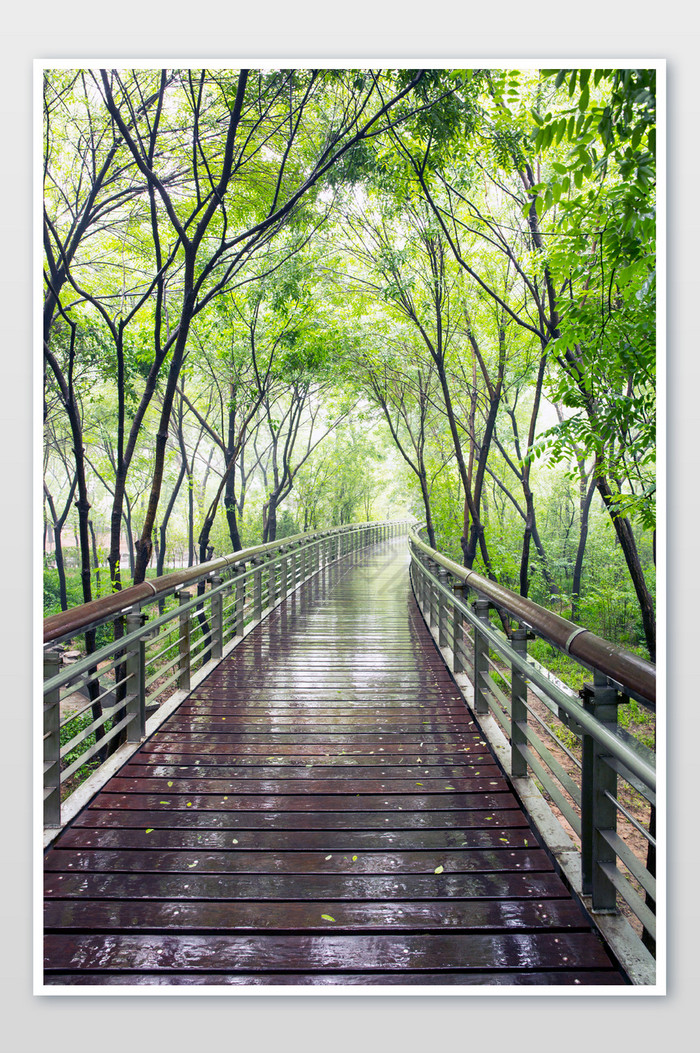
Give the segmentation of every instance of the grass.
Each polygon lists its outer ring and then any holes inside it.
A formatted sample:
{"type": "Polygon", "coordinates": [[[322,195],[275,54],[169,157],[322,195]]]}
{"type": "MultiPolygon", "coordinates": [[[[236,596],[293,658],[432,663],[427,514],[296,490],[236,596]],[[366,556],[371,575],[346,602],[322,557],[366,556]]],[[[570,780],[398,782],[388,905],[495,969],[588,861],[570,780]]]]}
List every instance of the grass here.
{"type": "MultiPolygon", "coordinates": [[[[61,785],[61,799],[63,800],[68,796],[95,770],[100,766],[101,762],[99,755],[95,755],[78,768],[68,780],[61,785]]],[[[77,735],[89,727],[93,720],[92,711],[87,711],[67,721],[60,731],[60,737],[61,747],[65,746],[77,735]]],[[[66,769],[79,759],[97,740],[94,732],[80,742],[62,758],[61,765],[62,770],[66,769]]],[[[111,719],[105,722],[104,729],[107,731],[112,727],[111,719]]]]}

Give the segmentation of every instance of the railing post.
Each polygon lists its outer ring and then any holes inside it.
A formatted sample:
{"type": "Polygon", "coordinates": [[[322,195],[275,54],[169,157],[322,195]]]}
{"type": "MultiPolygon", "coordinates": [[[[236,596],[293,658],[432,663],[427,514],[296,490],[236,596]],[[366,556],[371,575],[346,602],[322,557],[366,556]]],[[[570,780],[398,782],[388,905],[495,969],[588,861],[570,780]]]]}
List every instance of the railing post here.
{"type": "Polygon", "coordinates": [[[268,579],[267,600],[267,607],[270,612],[276,601],[277,592],[276,569],[277,567],[275,554],[267,558],[268,579]]]}
{"type": "Polygon", "coordinates": [[[245,622],[245,604],[246,580],[243,575],[245,571],[245,562],[236,564],[237,578],[235,585],[235,629],[234,633],[236,637],[242,637],[244,632],[245,622]]]}
{"type": "MultiPolygon", "coordinates": [[[[446,595],[438,589],[437,591],[438,611],[438,643],[440,647],[446,647],[448,642],[447,629],[447,611],[448,601],[446,595]]],[[[448,586],[449,572],[439,564],[438,571],[438,576],[440,580],[440,584],[446,587],[448,586]]]]}
{"type": "Polygon", "coordinates": [[[279,565],[280,569],[280,578],[279,587],[280,600],[282,600],[286,597],[288,589],[288,559],[287,554],[288,548],[286,545],[282,545],[279,550],[280,554],[280,561],[279,565]]]}
{"type": "MultiPolygon", "coordinates": [[[[603,836],[604,832],[615,834],[617,825],[617,811],[614,801],[617,790],[617,775],[610,765],[605,749],[584,732],[582,739],[581,826],[582,893],[591,896],[593,911],[604,913],[616,913],[616,890],[612,882],[602,870],[600,864],[616,864],[615,850],[603,836]]],[[[584,685],[581,694],[585,708],[595,715],[596,719],[612,729],[617,725],[618,691],[609,684],[606,675],[595,671],[593,684],[584,685]]]]}
{"type": "MultiPolygon", "coordinates": [[[[453,673],[463,672],[464,668],[461,651],[463,644],[463,632],[464,616],[457,606],[453,606],[452,642],[453,664],[453,673]]],[[[456,578],[452,586],[455,597],[458,601],[463,602],[464,592],[464,582],[456,578]]]]}
{"type": "MultiPolygon", "coordinates": [[[[488,706],[482,683],[482,674],[488,673],[488,642],[475,624],[474,629],[474,665],[473,672],[474,706],[475,712],[482,714],[488,712],[488,706]]],[[[489,600],[476,600],[473,607],[478,619],[485,622],[489,620],[488,616],[490,605],[489,600]]]]}
{"type": "Polygon", "coordinates": [[[253,619],[256,624],[262,619],[262,559],[256,558],[252,561],[254,566],[253,581],[253,619]]]}
{"type": "MultiPolygon", "coordinates": [[[[60,689],[56,689],[44,696],[44,795],[43,822],[46,827],[60,827],[61,802],[60,797],[61,776],[60,769],[60,689]]],[[[44,681],[51,679],[60,673],[61,655],[57,650],[44,651],[43,668],[44,681]]]]}
{"type": "MultiPolygon", "coordinates": [[[[126,738],[128,742],[139,742],[145,737],[145,640],[143,636],[128,651],[126,661],[126,674],[128,683],[127,696],[126,715],[132,717],[126,729],[126,738]]],[[[137,609],[127,613],[125,621],[126,634],[129,634],[143,627],[146,621],[146,615],[137,609]]]]}
{"type": "Polygon", "coordinates": [[[426,580],[427,595],[426,599],[427,603],[428,623],[431,629],[434,625],[436,620],[435,605],[435,589],[432,581],[427,575],[429,573],[434,575],[436,568],[436,564],[431,558],[427,557],[425,562],[426,568],[426,580]]]}
{"type": "MultiPolygon", "coordinates": [[[[511,774],[516,777],[527,776],[527,759],[525,751],[527,744],[526,728],[528,717],[528,713],[526,705],[527,695],[527,682],[525,678],[515,665],[511,665],[511,774]]],[[[518,627],[511,635],[511,644],[516,653],[523,656],[527,655],[527,644],[528,634],[527,629],[518,627]]]]}
{"type": "MultiPolygon", "coordinates": [[[[190,655],[190,628],[189,611],[181,611],[179,617],[179,638],[180,671],[178,683],[179,689],[190,691],[191,670],[190,655]]],[[[181,606],[188,602],[192,596],[187,589],[177,591],[178,602],[181,606]]]]}
{"type": "Polygon", "coordinates": [[[419,552],[417,555],[417,564],[420,569],[419,579],[420,593],[420,603],[423,615],[427,623],[430,624],[430,597],[431,593],[430,584],[427,575],[429,568],[428,558],[419,552]]]}
{"type": "MultiPolygon", "coordinates": [[[[211,617],[212,627],[211,650],[212,658],[216,660],[221,659],[223,655],[223,596],[222,592],[213,592],[211,596],[211,617]]],[[[223,579],[217,575],[211,575],[210,582],[212,589],[216,589],[219,585],[223,584],[223,579]]]]}

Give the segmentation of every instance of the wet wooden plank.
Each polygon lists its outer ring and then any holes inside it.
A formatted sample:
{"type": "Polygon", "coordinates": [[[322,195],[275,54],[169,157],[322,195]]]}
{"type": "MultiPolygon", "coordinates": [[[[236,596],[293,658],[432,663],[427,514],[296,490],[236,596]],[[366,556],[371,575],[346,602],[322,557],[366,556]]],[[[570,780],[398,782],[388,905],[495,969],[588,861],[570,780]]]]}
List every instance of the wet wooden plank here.
{"type": "MultiPolygon", "coordinates": [[[[312,778],[304,769],[294,776],[279,781],[275,776],[266,779],[253,776],[246,779],[232,778],[225,779],[213,778],[188,779],[184,778],[114,778],[107,783],[106,791],[117,794],[143,794],[147,792],[164,794],[170,791],[186,795],[206,793],[215,795],[236,794],[305,793],[311,795],[329,795],[335,791],[342,793],[342,780],[312,778]]],[[[413,776],[405,778],[361,778],[355,775],[352,780],[355,794],[390,794],[405,795],[420,786],[423,791],[433,788],[439,791],[453,791],[472,794],[507,792],[507,784],[503,778],[474,776],[470,778],[450,777],[430,780],[427,775],[418,780],[413,776]]]]}
{"type": "MultiPolygon", "coordinates": [[[[477,829],[490,829],[496,818],[494,814],[476,809],[469,811],[428,811],[385,814],[373,812],[350,814],[346,811],[316,813],[300,812],[221,811],[195,812],[162,808],[158,810],[131,810],[126,808],[115,811],[100,808],[95,804],[78,816],[72,826],[64,835],[67,840],[78,828],[141,829],[146,828],[207,831],[212,830],[303,830],[354,831],[360,833],[384,829],[388,823],[396,830],[405,829],[416,831],[452,830],[457,834],[477,829]]],[[[525,828],[530,833],[528,821],[519,809],[501,809],[497,814],[499,829],[525,828]]]]}
{"type": "MultiPolygon", "coordinates": [[[[296,777],[346,780],[351,773],[354,778],[379,779],[420,775],[424,780],[436,779],[449,782],[450,777],[475,776],[477,772],[463,764],[431,762],[423,758],[398,761],[387,766],[388,758],[344,758],[334,761],[329,757],[279,759],[262,757],[229,759],[228,764],[220,759],[214,765],[207,760],[203,765],[199,759],[181,764],[182,758],[174,757],[168,764],[152,759],[145,765],[137,761],[124,765],[119,774],[119,778],[149,778],[154,777],[167,779],[238,778],[268,778],[291,779],[296,777]],[[270,760],[276,760],[275,766],[270,766],[270,760]],[[350,766],[354,771],[348,773],[350,766]]],[[[500,769],[488,758],[481,758],[478,773],[483,776],[500,776],[500,769]]]]}
{"type": "Polygon", "coordinates": [[[548,867],[549,859],[542,850],[504,847],[499,849],[425,850],[418,852],[338,851],[329,853],[294,850],[285,852],[251,851],[233,845],[229,851],[195,850],[123,850],[55,849],[46,862],[45,873],[75,871],[99,872],[184,873],[197,869],[197,873],[244,874],[392,874],[433,873],[441,866],[440,875],[481,872],[496,873],[503,871],[540,871],[548,867]]]}
{"type": "Polygon", "coordinates": [[[525,848],[533,846],[532,836],[528,828],[506,828],[461,830],[451,827],[440,830],[417,828],[399,830],[384,828],[364,830],[353,827],[345,830],[283,830],[277,829],[237,830],[234,839],[231,830],[175,829],[140,824],[137,828],[121,826],[107,829],[74,827],[66,832],[61,844],[61,851],[68,849],[94,849],[140,848],[177,850],[192,849],[283,851],[351,852],[382,849],[448,851],[460,848],[487,848],[499,850],[512,847],[525,848]]]}
{"type": "Polygon", "coordinates": [[[49,898],[160,900],[249,900],[257,902],[278,901],[335,900],[378,901],[398,899],[445,899],[549,899],[570,898],[566,886],[553,871],[536,873],[517,872],[457,874],[390,874],[386,875],[356,874],[203,874],[192,871],[185,874],[46,872],[44,894],[49,898]]]}
{"type": "Polygon", "coordinates": [[[304,973],[214,973],[198,974],[193,972],[143,973],[111,973],[104,971],[86,973],[47,973],[46,985],[165,986],[207,986],[216,985],[239,986],[380,986],[390,988],[397,986],[527,986],[580,987],[621,986],[625,984],[624,978],[616,972],[575,969],[545,972],[532,970],[518,972],[500,971],[487,973],[458,971],[447,973],[414,972],[408,973],[304,973]]]}
{"type": "Polygon", "coordinates": [[[540,970],[569,968],[584,960],[589,967],[601,969],[610,961],[599,940],[592,933],[538,933],[437,935],[433,934],[359,935],[227,935],[203,936],[167,934],[110,934],[107,940],[95,935],[51,934],[46,937],[45,953],[51,968],[69,970],[123,969],[129,971],[184,969],[218,972],[239,969],[261,973],[271,969],[289,972],[316,970],[413,971],[489,970],[522,968],[540,970]]]}
{"type": "Polygon", "coordinates": [[[378,546],[351,570],[339,566],[292,597],[250,634],[123,767],[46,853],[45,891],[47,984],[394,984],[617,985],[625,981],[544,851],[432,642],[408,589],[401,543],[378,546]]]}
{"type": "Polygon", "coordinates": [[[433,810],[444,811],[490,810],[492,821],[496,822],[499,811],[517,808],[517,801],[512,793],[451,794],[446,792],[394,795],[390,797],[380,794],[341,793],[311,797],[305,793],[293,794],[286,793],[253,795],[240,792],[236,795],[220,794],[177,794],[172,787],[167,794],[116,794],[103,792],[91,807],[115,809],[126,808],[156,809],[167,796],[170,809],[192,809],[196,812],[209,810],[254,811],[271,810],[277,813],[286,811],[319,812],[341,810],[351,812],[402,811],[417,812],[433,810]]]}
{"type": "Polygon", "coordinates": [[[182,902],[88,900],[49,900],[46,905],[45,922],[48,928],[74,931],[185,932],[329,932],[412,932],[542,930],[552,931],[587,930],[589,923],[578,907],[569,900],[447,901],[443,900],[366,902],[324,900],[299,902],[182,902]]]}

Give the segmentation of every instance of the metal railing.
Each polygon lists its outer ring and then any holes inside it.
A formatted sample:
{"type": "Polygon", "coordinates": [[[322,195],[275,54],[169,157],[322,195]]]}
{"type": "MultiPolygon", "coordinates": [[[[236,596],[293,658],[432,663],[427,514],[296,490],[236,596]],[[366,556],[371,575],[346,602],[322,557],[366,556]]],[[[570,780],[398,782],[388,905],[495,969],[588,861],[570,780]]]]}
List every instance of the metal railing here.
{"type": "Polygon", "coordinates": [[[656,938],[655,814],[656,802],[656,754],[618,724],[618,709],[632,700],[655,713],[656,685],[655,666],[432,550],[414,530],[409,532],[412,588],[426,621],[460,684],[471,685],[470,703],[482,728],[495,722],[506,766],[516,787],[530,777],[576,844],[580,858],[580,891],[594,915],[625,914],[638,939],[635,955],[653,955],[656,938]],[[527,654],[528,639],[540,637],[594,674],[578,694],[527,654]]]}
{"type": "Polygon", "coordinates": [[[131,587],[44,620],[44,650],[43,803],[45,828],[56,829],[62,824],[62,807],[85,778],[96,775],[110,760],[145,738],[147,719],[151,731],[173,697],[182,698],[191,688],[194,675],[206,673],[289,594],[339,560],[352,558],[369,545],[406,532],[407,522],[357,524],[284,539],[279,542],[250,548],[131,587]],[[97,647],[91,650],[85,644],[85,634],[97,634],[97,647]]]}

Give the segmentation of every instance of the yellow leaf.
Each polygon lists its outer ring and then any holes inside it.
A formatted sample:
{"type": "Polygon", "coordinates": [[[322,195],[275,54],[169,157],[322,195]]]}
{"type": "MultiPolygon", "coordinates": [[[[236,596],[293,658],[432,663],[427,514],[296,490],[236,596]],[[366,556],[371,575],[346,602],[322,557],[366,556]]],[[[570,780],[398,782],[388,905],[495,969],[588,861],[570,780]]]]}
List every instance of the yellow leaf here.
{"type": "Polygon", "coordinates": [[[323,920],[326,920],[331,922],[335,922],[335,919],[331,916],[326,914],[322,914],[321,916],[323,920]]]}
{"type": "Polygon", "coordinates": [[[436,868],[435,868],[434,872],[435,874],[439,874],[443,873],[444,869],[445,868],[441,865],[436,868]]]}

